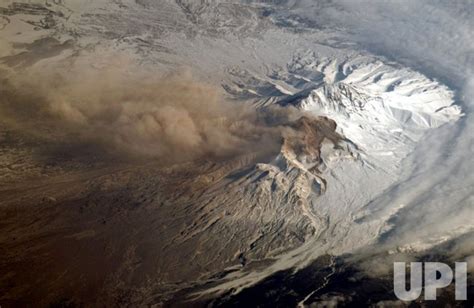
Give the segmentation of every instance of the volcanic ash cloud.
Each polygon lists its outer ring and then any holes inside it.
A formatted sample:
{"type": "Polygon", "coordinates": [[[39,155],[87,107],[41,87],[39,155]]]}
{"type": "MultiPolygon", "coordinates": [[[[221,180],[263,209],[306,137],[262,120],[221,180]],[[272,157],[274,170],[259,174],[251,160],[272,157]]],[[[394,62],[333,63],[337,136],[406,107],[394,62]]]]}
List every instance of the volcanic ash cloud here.
{"type": "Polygon", "coordinates": [[[183,73],[165,77],[155,77],[148,74],[131,75],[117,69],[98,70],[64,72],[6,73],[0,89],[0,116],[5,124],[42,139],[53,140],[57,143],[98,143],[102,149],[132,156],[149,156],[158,158],[166,162],[175,162],[191,160],[202,157],[219,159],[248,152],[277,150],[280,146],[282,133],[290,129],[281,126],[297,113],[290,109],[284,111],[274,108],[262,115],[254,109],[242,104],[226,101],[217,88],[196,81],[188,74],[183,73]]]}

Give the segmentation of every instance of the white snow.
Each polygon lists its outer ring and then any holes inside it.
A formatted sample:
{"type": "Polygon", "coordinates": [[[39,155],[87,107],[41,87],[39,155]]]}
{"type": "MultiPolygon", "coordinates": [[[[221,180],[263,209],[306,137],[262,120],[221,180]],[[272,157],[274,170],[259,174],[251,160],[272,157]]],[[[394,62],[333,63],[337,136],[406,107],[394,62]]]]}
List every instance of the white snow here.
{"type": "MultiPolygon", "coordinates": [[[[403,160],[411,153],[427,131],[448,123],[454,123],[463,116],[460,107],[454,104],[454,94],[448,87],[417,72],[404,68],[387,65],[373,58],[358,56],[342,60],[315,57],[312,52],[288,66],[290,73],[314,82],[314,76],[323,76],[322,81],[310,91],[302,90],[303,98],[296,92],[292,101],[291,97],[282,99],[303,110],[319,116],[326,116],[336,121],[339,132],[349,139],[341,144],[341,149],[336,149],[328,142],[323,144],[321,154],[323,160],[322,177],[328,182],[322,195],[314,191],[310,206],[304,209],[305,215],[312,218],[313,223],[318,231],[313,238],[297,249],[283,256],[274,264],[262,272],[243,275],[235,274],[230,281],[207,291],[211,292],[235,287],[239,290],[278,270],[294,266],[301,266],[323,254],[339,255],[353,252],[377,242],[382,234],[391,228],[389,220],[405,208],[405,203],[396,202],[386,207],[389,211],[371,220],[362,219],[365,208],[401,179],[403,160]]],[[[398,251],[426,250],[442,242],[468,232],[471,228],[463,228],[427,241],[414,243],[404,248],[400,247],[398,251]]],[[[294,164],[305,171],[305,165],[298,162],[294,164]]],[[[288,165],[274,163],[281,169],[288,165]]]]}

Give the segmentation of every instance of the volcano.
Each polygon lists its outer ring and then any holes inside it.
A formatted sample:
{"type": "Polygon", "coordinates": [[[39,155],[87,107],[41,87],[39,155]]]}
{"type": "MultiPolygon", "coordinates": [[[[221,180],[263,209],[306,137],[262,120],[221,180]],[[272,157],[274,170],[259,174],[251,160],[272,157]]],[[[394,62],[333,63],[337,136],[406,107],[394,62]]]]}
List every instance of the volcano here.
{"type": "Polygon", "coordinates": [[[159,307],[378,307],[473,306],[472,266],[474,223],[473,191],[472,76],[472,35],[474,7],[466,0],[450,6],[440,1],[429,2],[356,4],[345,1],[263,1],[105,0],[95,1],[49,0],[33,1],[8,0],[0,4],[0,307],[150,306],[159,307]],[[393,262],[467,262],[467,301],[456,301],[454,284],[439,291],[437,301],[425,301],[422,297],[410,303],[400,301],[393,290],[393,262]]]}

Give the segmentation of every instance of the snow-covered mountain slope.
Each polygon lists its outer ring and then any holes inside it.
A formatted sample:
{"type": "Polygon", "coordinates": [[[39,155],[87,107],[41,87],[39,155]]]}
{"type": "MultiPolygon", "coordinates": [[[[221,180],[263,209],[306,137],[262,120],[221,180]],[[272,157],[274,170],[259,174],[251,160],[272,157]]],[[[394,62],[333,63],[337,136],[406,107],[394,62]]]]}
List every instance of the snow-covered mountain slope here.
{"type": "MultiPolygon", "coordinates": [[[[403,160],[411,153],[427,131],[449,123],[454,123],[462,117],[462,111],[454,102],[454,94],[448,87],[417,72],[392,64],[385,64],[373,58],[361,56],[352,56],[342,60],[320,57],[311,52],[295,57],[288,65],[288,71],[272,73],[262,78],[260,89],[268,88],[268,84],[278,84],[282,91],[273,97],[255,95],[253,103],[261,109],[272,105],[293,106],[309,114],[327,117],[334,120],[337,126],[336,131],[346,139],[335,146],[326,142],[322,144],[318,175],[324,179],[324,194],[308,194],[308,213],[314,216],[318,226],[315,236],[296,249],[282,256],[271,266],[261,272],[255,272],[241,277],[234,273],[228,282],[207,292],[212,292],[234,288],[240,289],[248,286],[279,270],[294,266],[302,266],[324,254],[339,255],[352,252],[377,243],[382,235],[392,227],[391,220],[404,205],[395,206],[385,215],[366,221],[360,219],[366,205],[380,196],[400,179],[403,160]]],[[[439,240],[425,241],[418,251],[425,251],[439,245],[439,240]]],[[[245,81],[252,80],[247,75],[237,81],[241,89],[256,87],[255,81],[245,86],[245,81]]],[[[472,230],[468,227],[457,232],[446,234],[444,240],[453,239],[472,230]]],[[[314,192],[319,190],[306,186],[314,192]]],[[[300,162],[299,167],[304,170],[300,162]]]]}
{"type": "Polygon", "coordinates": [[[304,77],[305,72],[320,73],[323,78],[322,83],[302,97],[300,93],[293,94],[298,100],[292,101],[291,97],[283,100],[283,104],[293,104],[304,110],[320,115],[324,115],[334,119],[338,123],[339,131],[357,144],[361,151],[373,156],[398,156],[398,160],[411,151],[414,142],[418,141],[426,130],[438,127],[448,122],[457,120],[461,115],[460,107],[454,104],[454,93],[445,86],[418,73],[404,68],[397,68],[369,58],[358,58],[341,61],[314,57],[290,64],[290,72],[304,77]]]}

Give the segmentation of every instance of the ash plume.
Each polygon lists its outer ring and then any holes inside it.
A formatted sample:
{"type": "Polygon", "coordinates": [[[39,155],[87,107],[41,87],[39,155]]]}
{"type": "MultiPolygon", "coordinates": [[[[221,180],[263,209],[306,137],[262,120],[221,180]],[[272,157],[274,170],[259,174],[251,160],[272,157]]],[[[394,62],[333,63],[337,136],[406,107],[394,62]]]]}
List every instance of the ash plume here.
{"type": "Polygon", "coordinates": [[[162,77],[156,77],[149,74],[130,74],[121,69],[110,69],[100,70],[77,70],[66,73],[53,72],[5,73],[0,90],[0,117],[7,125],[25,133],[56,143],[90,143],[99,144],[104,151],[126,154],[131,157],[153,157],[167,163],[187,161],[204,157],[208,159],[219,159],[249,152],[265,152],[278,150],[281,143],[282,134],[291,128],[280,126],[296,116],[296,110],[287,109],[284,113],[276,107],[262,115],[247,105],[226,101],[218,88],[194,80],[189,73],[178,73],[162,77]]]}

